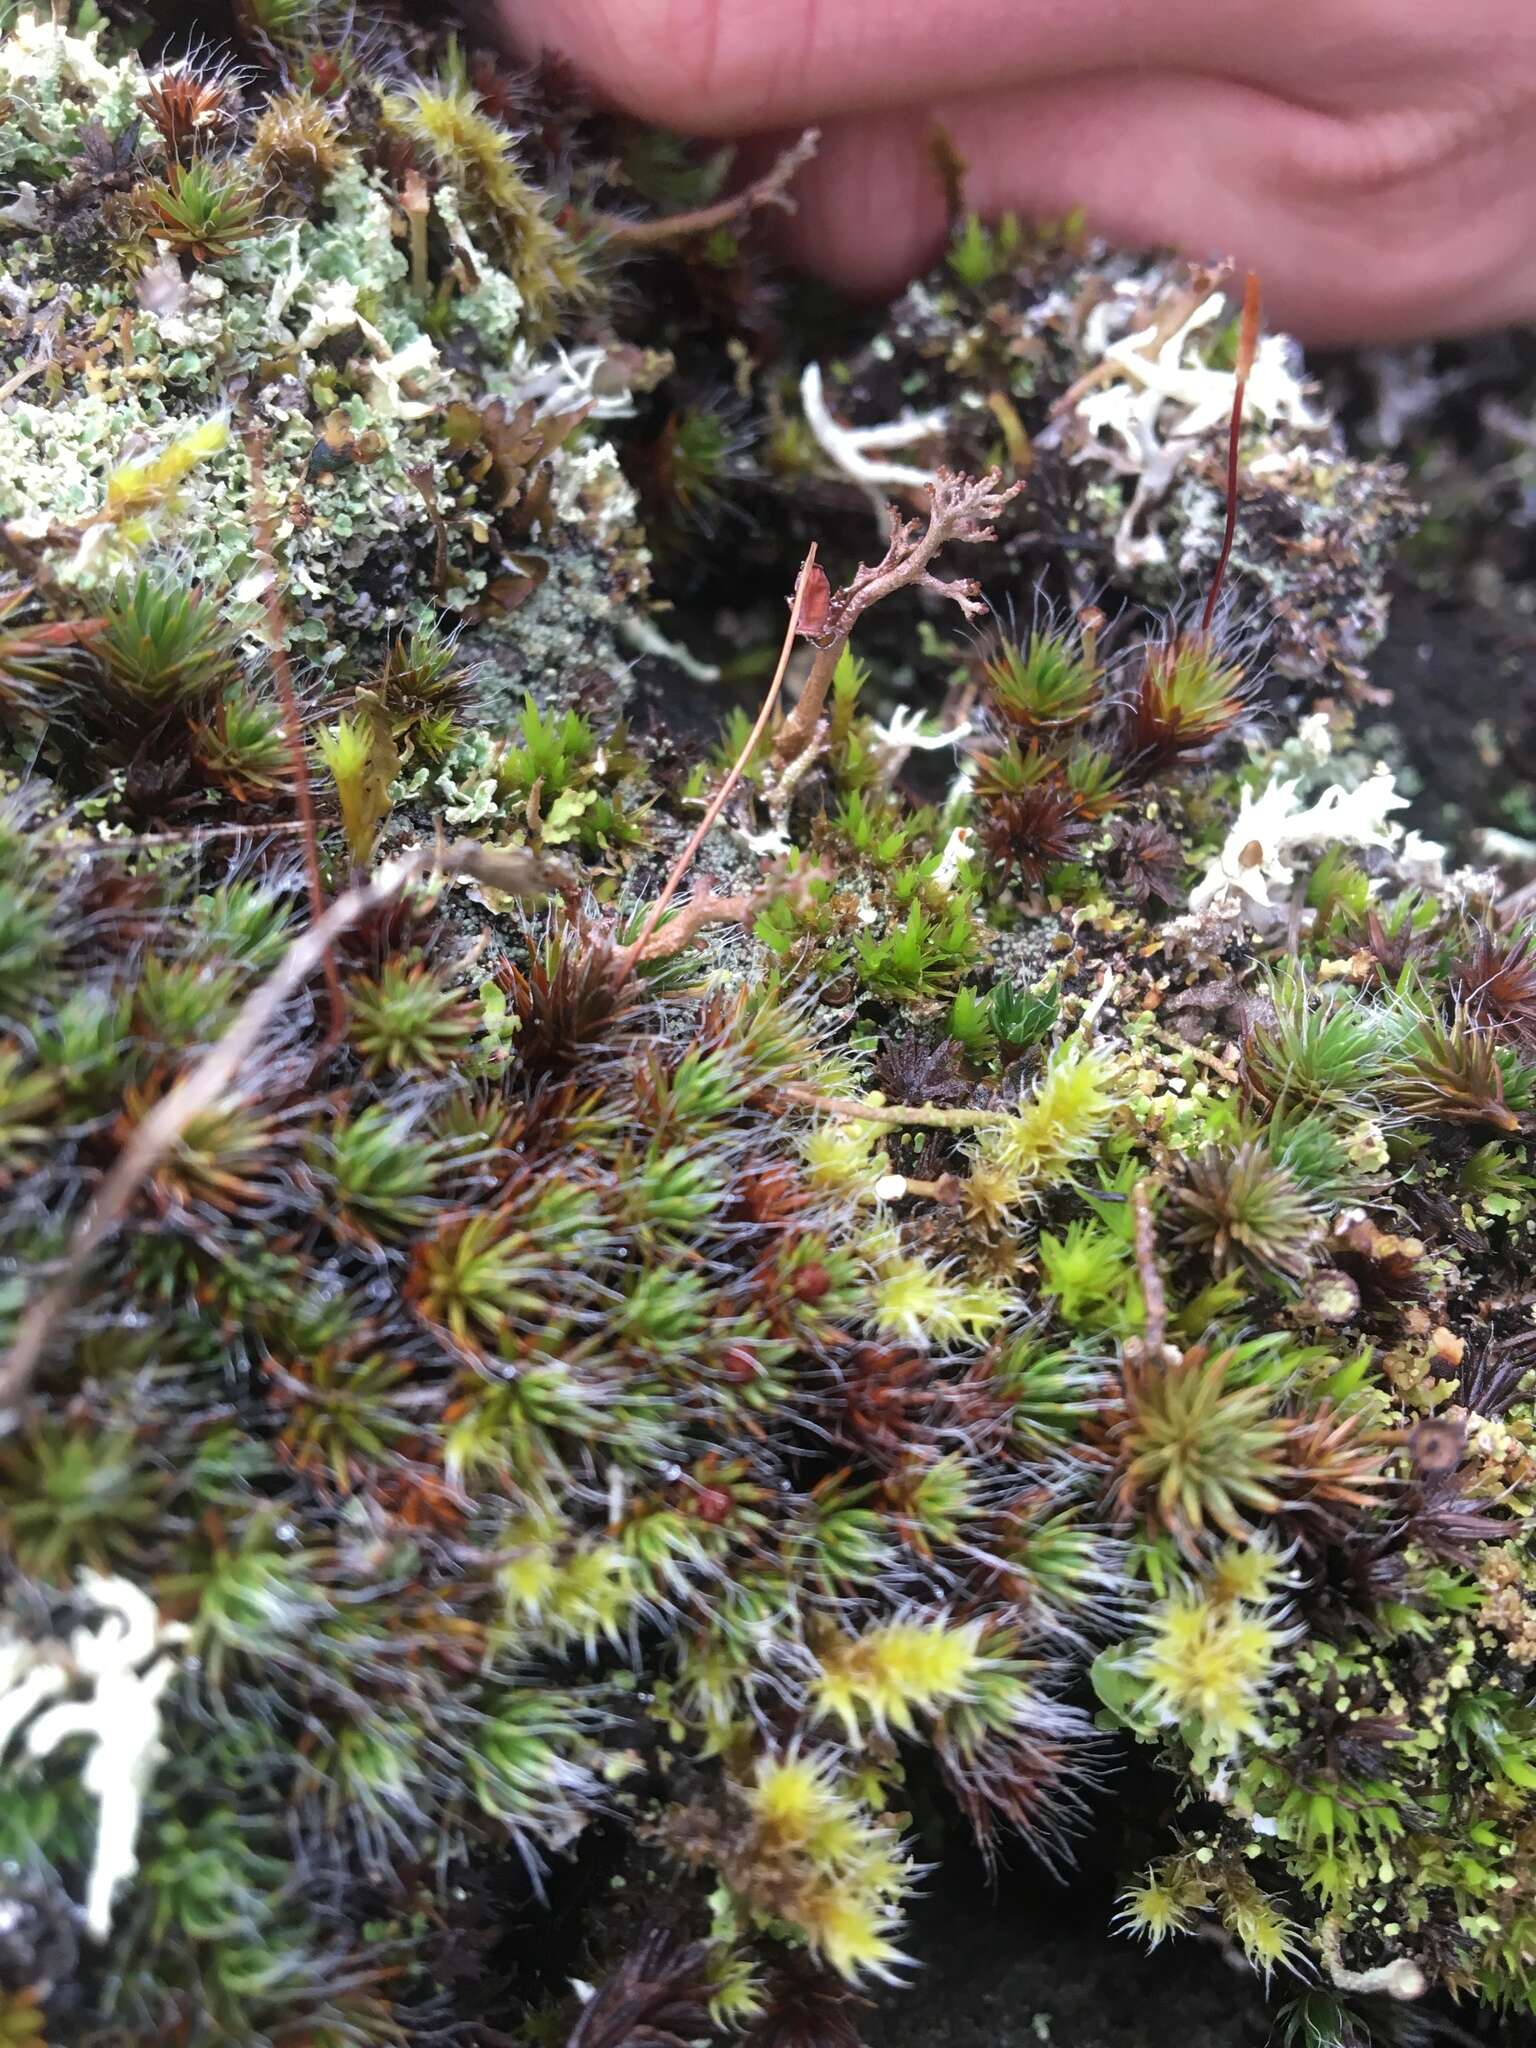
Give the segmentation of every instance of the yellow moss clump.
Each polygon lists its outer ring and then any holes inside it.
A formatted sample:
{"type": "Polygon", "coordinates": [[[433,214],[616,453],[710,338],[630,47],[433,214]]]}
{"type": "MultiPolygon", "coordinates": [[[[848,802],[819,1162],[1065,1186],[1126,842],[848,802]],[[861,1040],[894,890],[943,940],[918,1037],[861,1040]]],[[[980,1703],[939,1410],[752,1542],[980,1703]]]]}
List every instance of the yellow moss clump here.
{"type": "Polygon", "coordinates": [[[877,1817],[840,1781],[829,1755],[790,1754],[760,1759],[745,1796],[755,1830],[744,1869],[752,1873],[753,1892],[744,1901],[758,1913],[789,1922],[834,1971],[850,1981],[868,1974],[888,1978],[907,1960],[892,1939],[913,1874],[895,1826],[877,1817]]]}
{"type": "Polygon", "coordinates": [[[335,113],[311,91],[292,91],[269,99],[257,120],[249,149],[252,162],[267,175],[285,185],[321,185],[338,171],[347,153],[335,113]]]}
{"type": "Polygon", "coordinates": [[[223,451],[229,442],[228,419],[220,413],[179,434],[154,454],[120,464],[108,474],[101,519],[115,525],[123,541],[136,542],[149,538],[149,517],[173,504],[180,486],[199,464],[223,451]]]}
{"type": "Polygon", "coordinates": [[[1233,1602],[1214,1599],[1204,1588],[1190,1587],[1176,1591],[1153,1610],[1147,1640],[1137,1660],[1137,1672],[1146,1681],[1148,1704],[1161,1721],[1191,1729],[1202,1749],[1216,1756],[1263,1734],[1262,1697],[1278,1655],[1289,1637],[1269,1616],[1233,1602]]]}
{"type": "Polygon", "coordinates": [[[1122,1098],[1117,1088],[1117,1063],[1103,1051],[1070,1038],[1055,1050],[1031,1093],[1007,1120],[982,1133],[975,1146],[968,1194],[973,1206],[987,1215],[1032,1201],[1045,1188],[1068,1178],[1086,1161],[1095,1156],[1108,1133],[1122,1098]]]}
{"type": "Polygon", "coordinates": [[[524,176],[517,159],[516,138],[483,110],[456,48],[451,48],[436,78],[413,81],[404,92],[384,95],[381,111],[386,125],[411,148],[423,170],[452,187],[469,226],[488,240],[522,298],[527,327],[535,336],[548,332],[558,307],[586,294],[589,282],[577,247],[550,219],[544,198],[524,176]]]}
{"type": "Polygon", "coordinates": [[[858,1742],[865,1727],[911,1735],[916,1712],[930,1714],[969,1698],[984,1660],[980,1646],[983,1626],[978,1622],[953,1625],[942,1619],[888,1622],[859,1636],[840,1638],[821,1652],[819,1673],[811,1692],[822,1713],[842,1722],[851,1742],[858,1742]]]}

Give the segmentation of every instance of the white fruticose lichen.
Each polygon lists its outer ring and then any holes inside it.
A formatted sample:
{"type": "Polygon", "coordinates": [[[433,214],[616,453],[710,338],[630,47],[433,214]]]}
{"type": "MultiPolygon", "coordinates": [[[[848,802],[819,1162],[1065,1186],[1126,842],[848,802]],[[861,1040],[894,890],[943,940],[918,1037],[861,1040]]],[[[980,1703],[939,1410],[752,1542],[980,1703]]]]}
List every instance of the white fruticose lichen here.
{"type": "MultiPolygon", "coordinates": [[[[1147,513],[1162,500],[1199,443],[1229,423],[1237,388],[1236,373],[1205,364],[1191,350],[1204,330],[1226,314],[1226,296],[1213,292],[1165,339],[1156,323],[1103,344],[1098,370],[1072,408],[1090,437],[1076,459],[1106,461],[1116,473],[1137,479],[1116,534],[1116,562],[1127,573],[1166,561],[1166,547],[1158,534],[1141,530],[1147,513]]],[[[1261,340],[1244,389],[1244,415],[1271,427],[1282,421],[1305,434],[1321,426],[1308,409],[1305,392],[1291,365],[1293,346],[1286,336],[1275,334],[1261,340]]]]}
{"type": "Polygon", "coordinates": [[[85,1572],[77,1579],[78,1600],[99,1612],[97,1624],[74,1629],[68,1641],[0,1637],[0,1757],[24,1728],[27,1753],[39,1759],[50,1755],[62,1744],[82,1735],[90,1743],[80,1782],[97,1802],[96,1842],[84,1900],[85,1927],[94,1940],[109,1936],[114,1897],[137,1867],[136,1842],[148,1786],[162,1753],[160,1701],[179,1668],[175,1649],[189,1633],[183,1625],[163,1623],[150,1595],[126,1579],[85,1572]],[[88,1687],[83,1697],[58,1697],[88,1687]]]}
{"type": "Polygon", "coordinates": [[[603,420],[629,418],[635,413],[634,386],[621,379],[613,381],[614,360],[611,350],[594,344],[568,350],[558,344],[533,365],[520,362],[515,390],[517,400],[532,399],[541,418],[585,407],[589,418],[603,420]]]}
{"type": "Polygon", "coordinates": [[[922,714],[904,705],[896,705],[886,720],[875,724],[870,735],[871,749],[878,762],[882,779],[888,783],[898,775],[912,751],[933,752],[960,745],[973,734],[974,727],[968,718],[952,726],[934,730],[922,714]]]}
{"type": "Polygon", "coordinates": [[[333,338],[356,330],[378,357],[388,357],[392,352],[389,339],[360,312],[358,286],[347,278],[333,278],[318,282],[307,295],[308,315],[293,338],[296,347],[308,351],[333,338]]]}
{"type": "Polygon", "coordinates": [[[682,644],[667,637],[648,614],[625,610],[616,621],[618,637],[642,656],[652,656],[673,663],[689,680],[709,684],[718,683],[721,678],[720,666],[701,660],[682,644]]]}
{"type": "Polygon", "coordinates": [[[429,335],[421,334],[370,367],[367,396],[374,420],[388,423],[421,420],[434,416],[438,409],[436,401],[420,395],[430,390],[440,377],[440,357],[429,335]]]}
{"type": "MultiPolygon", "coordinates": [[[[875,493],[886,487],[924,488],[934,483],[935,471],[880,459],[889,450],[913,446],[933,439],[945,429],[946,416],[941,410],[924,414],[907,413],[899,420],[868,428],[846,428],[836,421],[827,405],[820,365],[808,362],[801,377],[800,398],[806,422],[821,448],[845,475],[875,493]]],[[[877,506],[884,517],[884,497],[877,497],[877,506]]]]}
{"type": "Polygon", "coordinates": [[[931,886],[945,894],[951,893],[962,878],[962,872],[975,858],[974,833],[969,826],[959,825],[950,832],[930,879],[931,886]]]}
{"type": "Polygon", "coordinates": [[[1331,845],[1393,850],[1404,831],[1388,814],[1408,805],[1388,768],[1379,764],[1372,774],[1352,788],[1337,783],[1327,786],[1313,801],[1303,799],[1301,779],[1273,775],[1260,791],[1244,790],[1238,812],[1221,847],[1192,893],[1189,909],[1196,914],[1242,920],[1262,928],[1281,924],[1289,913],[1288,902],[1276,903],[1273,892],[1288,893],[1295,878],[1291,856],[1304,849],[1319,851],[1331,845]]]}
{"type": "Polygon", "coordinates": [[[782,826],[770,825],[760,832],[738,827],[736,836],[750,854],[765,859],[783,858],[794,851],[794,843],[782,826]]]}
{"type": "MultiPolygon", "coordinates": [[[[1102,358],[1114,381],[1089,391],[1079,400],[1077,412],[1092,432],[1112,431],[1122,439],[1129,464],[1139,469],[1154,457],[1165,440],[1195,441],[1228,423],[1236,393],[1236,374],[1185,357],[1196,336],[1226,314],[1226,297],[1218,291],[1207,297],[1171,335],[1161,340],[1155,323],[1105,345],[1102,358]],[[1164,406],[1182,408],[1165,433],[1160,432],[1164,406]]],[[[1270,426],[1282,420],[1306,430],[1318,426],[1307,405],[1305,392],[1290,366],[1291,344],[1285,335],[1271,334],[1261,340],[1245,386],[1244,414],[1270,426]]]]}

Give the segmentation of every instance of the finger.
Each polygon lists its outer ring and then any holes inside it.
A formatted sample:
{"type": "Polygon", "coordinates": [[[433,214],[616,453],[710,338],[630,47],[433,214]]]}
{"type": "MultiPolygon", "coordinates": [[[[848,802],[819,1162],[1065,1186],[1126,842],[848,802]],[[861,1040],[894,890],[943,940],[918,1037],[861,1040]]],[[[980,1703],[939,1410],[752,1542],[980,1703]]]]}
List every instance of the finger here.
{"type": "Polygon", "coordinates": [[[943,240],[942,204],[928,162],[926,134],[936,121],[969,165],[967,202],[986,216],[1012,210],[1034,219],[1060,218],[1081,207],[1092,230],[1126,246],[1172,246],[1197,259],[1226,254],[1261,271],[1274,320],[1320,343],[1465,332],[1528,314],[1536,298],[1536,252],[1530,248],[1524,196],[1536,181],[1536,135],[1531,122],[1486,123],[1480,136],[1413,118],[1402,123],[1346,122],[1233,83],[1205,78],[1116,74],[989,94],[832,123],[818,157],[798,183],[799,211],[785,229],[796,257],[855,291],[885,292],[929,265],[943,240]]]}
{"type": "MultiPolygon", "coordinates": [[[[1116,66],[1218,64],[1220,44],[1238,51],[1245,66],[1294,62],[1299,16],[1318,15],[1318,34],[1337,40],[1343,24],[1383,4],[1383,0],[1294,0],[1280,24],[1267,0],[1220,0],[1214,35],[1211,0],[499,0],[506,34],[529,57],[546,47],[565,56],[606,95],[639,115],[695,133],[728,134],[906,103],[920,94],[964,94],[983,76],[998,87],[1116,66]]],[[[1314,49],[1312,71],[1326,69],[1314,49]]]]}

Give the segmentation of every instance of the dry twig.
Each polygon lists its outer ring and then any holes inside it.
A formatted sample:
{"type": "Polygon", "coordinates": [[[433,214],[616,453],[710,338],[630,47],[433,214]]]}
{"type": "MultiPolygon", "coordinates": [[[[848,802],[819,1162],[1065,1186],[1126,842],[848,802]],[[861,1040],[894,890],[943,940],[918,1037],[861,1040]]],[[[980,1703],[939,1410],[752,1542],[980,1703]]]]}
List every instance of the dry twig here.
{"type": "Polygon", "coordinates": [[[1144,1360],[1162,1363],[1166,1334],[1166,1298],[1162,1275],[1157,1256],[1154,1218],[1145,1181],[1137,1181],[1131,1192],[1134,1226],[1135,1259],[1145,1307],[1145,1328],[1137,1349],[1144,1360]]]}
{"type": "Polygon", "coordinates": [[[675,862],[636,939],[615,955],[615,969],[620,978],[626,978],[642,958],[655,957],[648,952],[665,912],[687,874],[698,851],[748,765],[776,705],[815,574],[816,547],[813,543],[800,568],[791,602],[789,619],[776,667],[755,722],[737,758],[675,862]]]}
{"type": "Polygon", "coordinates": [[[1246,275],[1235,366],[1234,393],[1228,436],[1225,521],[1221,548],[1202,615],[1200,632],[1210,634],[1234,542],[1236,527],[1240,444],[1247,385],[1258,349],[1262,309],[1259,276],[1250,270],[1246,275]]]}
{"type": "Polygon", "coordinates": [[[612,242],[630,249],[666,246],[730,225],[769,205],[792,213],[796,206],[787,189],[797,174],[815,156],[820,140],[820,130],[809,128],[779,156],[767,172],[740,191],[710,205],[656,219],[635,221],[612,215],[599,215],[592,224],[612,242]]]}
{"type": "Polygon", "coordinates": [[[207,844],[228,839],[262,839],[300,835],[304,831],[303,821],[296,819],[253,823],[193,826],[185,829],[94,841],[69,848],[85,855],[127,855],[170,847],[198,849],[207,844]]]}
{"type": "Polygon", "coordinates": [[[645,942],[640,958],[649,961],[671,958],[689,946],[702,930],[714,924],[733,923],[748,929],[762,910],[779,899],[801,906],[813,881],[827,879],[827,871],[818,865],[789,872],[783,862],[776,862],[755,888],[742,894],[718,895],[707,881],[699,882],[687,902],[645,942]]]}
{"type": "Polygon", "coordinates": [[[876,1104],[855,1099],[827,1096],[801,1084],[788,1083],[778,1091],[796,1104],[847,1120],[860,1120],[892,1125],[913,1125],[937,1129],[981,1129],[1008,1122],[1013,1112],[1001,1109],[948,1109],[931,1105],[898,1105],[876,1104]]]}
{"type": "MultiPolygon", "coordinates": [[[[265,480],[265,431],[254,424],[244,434],[249,464],[251,517],[257,556],[263,573],[263,595],[273,672],[277,687],[294,786],[295,801],[303,839],[312,918],[317,926],[322,921],[325,905],[317,826],[307,759],[286,642],[284,617],[278,585],[274,530],[265,480]]],[[[328,953],[321,959],[331,1011],[331,1035],[338,1040],[345,1024],[344,1000],[338,971],[328,953]]]]}

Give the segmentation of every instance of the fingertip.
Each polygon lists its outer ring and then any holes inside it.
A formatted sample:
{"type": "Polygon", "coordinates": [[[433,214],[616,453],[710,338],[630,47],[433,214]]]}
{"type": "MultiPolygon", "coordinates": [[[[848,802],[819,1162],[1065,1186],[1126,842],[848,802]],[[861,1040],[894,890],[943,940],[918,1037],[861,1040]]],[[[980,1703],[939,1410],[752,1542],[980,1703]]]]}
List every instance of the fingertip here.
{"type": "Polygon", "coordinates": [[[794,262],[859,297],[894,293],[931,264],[943,246],[946,232],[945,202],[925,142],[923,117],[915,112],[910,116],[869,116],[832,124],[823,134],[820,150],[795,186],[796,210],[782,228],[783,244],[794,262]]]}
{"type": "Polygon", "coordinates": [[[700,105],[722,0],[490,0],[502,42],[528,62],[550,53],[567,61],[596,95],[639,119],[685,130],[701,126],[691,115],[700,105]]]}

